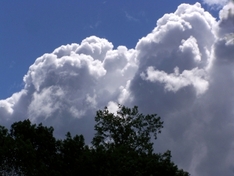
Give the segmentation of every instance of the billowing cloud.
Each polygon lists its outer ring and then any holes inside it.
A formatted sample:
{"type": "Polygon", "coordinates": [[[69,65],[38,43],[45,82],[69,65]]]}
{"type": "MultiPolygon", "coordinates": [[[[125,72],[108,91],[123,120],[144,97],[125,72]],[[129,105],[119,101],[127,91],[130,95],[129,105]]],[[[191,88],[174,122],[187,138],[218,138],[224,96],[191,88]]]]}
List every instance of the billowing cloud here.
{"type": "Polygon", "coordinates": [[[220,12],[220,20],[218,21],[208,12],[203,9],[197,2],[195,5],[181,4],[174,13],[166,14],[158,20],[155,28],[146,36],[139,40],[134,50],[123,46],[113,47],[113,44],[106,40],[93,36],[86,38],[79,44],[71,44],[59,47],[52,52],[39,57],[29,69],[23,80],[25,85],[21,91],[4,100],[0,100],[0,108],[1,124],[8,126],[15,121],[28,118],[34,122],[54,126],[57,137],[64,136],[66,131],[84,134],[89,143],[93,133],[95,111],[106,106],[113,112],[117,109],[116,102],[130,106],[137,105],[142,113],[158,113],[163,119],[165,126],[162,133],[155,143],[155,151],[163,152],[168,149],[172,151],[173,160],[180,166],[195,176],[220,175],[230,176],[234,174],[234,166],[233,162],[234,154],[234,98],[233,94],[234,80],[234,42],[231,42],[234,31],[234,12],[233,4],[227,4],[220,12]]]}
{"type": "Polygon", "coordinates": [[[202,9],[198,3],[192,6],[185,4],[180,5],[175,13],[171,14],[167,14],[158,20],[156,28],[148,35],[139,41],[136,48],[138,54],[139,68],[134,78],[131,83],[130,89],[135,101],[131,102],[138,105],[146,112],[152,112],[156,110],[163,118],[165,123],[166,128],[161,136],[155,144],[155,149],[162,151],[166,148],[171,148],[175,161],[185,168],[189,169],[192,175],[206,176],[207,175],[233,175],[234,171],[234,166],[232,160],[234,153],[233,143],[234,139],[234,115],[232,110],[234,105],[232,91],[234,81],[233,70],[234,44],[228,41],[226,35],[234,32],[233,15],[230,11],[233,10],[233,6],[225,6],[220,14],[220,21],[217,22],[213,17],[202,9]]]}
{"type": "Polygon", "coordinates": [[[168,74],[163,71],[154,70],[154,68],[152,67],[148,67],[147,71],[147,75],[146,77],[144,73],[141,74],[142,79],[147,80],[152,82],[156,82],[157,81],[165,84],[165,89],[169,91],[177,92],[180,89],[187,86],[191,85],[196,89],[196,93],[199,94],[203,94],[208,88],[208,81],[207,81],[202,78],[205,73],[202,72],[202,70],[197,70],[196,68],[190,71],[185,70],[184,72],[180,74],[179,72],[179,68],[177,67],[175,68],[175,72],[171,74],[168,74]]]}
{"type": "Polygon", "coordinates": [[[135,57],[135,49],[128,50],[125,46],[120,46],[116,49],[113,49],[113,45],[105,39],[101,39],[97,37],[93,36],[83,40],[80,44],[72,44],[60,47],[56,49],[51,53],[47,53],[37,59],[30,67],[28,72],[23,79],[25,84],[24,89],[20,92],[5,100],[0,100],[0,113],[3,117],[1,120],[3,124],[9,124],[16,120],[27,118],[37,123],[42,122],[45,124],[54,126],[57,132],[63,136],[67,130],[74,132],[85,133],[77,127],[76,123],[80,124],[83,129],[85,125],[80,123],[83,119],[88,118],[91,124],[84,128],[88,131],[92,131],[93,119],[96,110],[104,107],[112,100],[117,101],[119,93],[126,95],[124,88],[134,75],[137,69],[135,57]]]}

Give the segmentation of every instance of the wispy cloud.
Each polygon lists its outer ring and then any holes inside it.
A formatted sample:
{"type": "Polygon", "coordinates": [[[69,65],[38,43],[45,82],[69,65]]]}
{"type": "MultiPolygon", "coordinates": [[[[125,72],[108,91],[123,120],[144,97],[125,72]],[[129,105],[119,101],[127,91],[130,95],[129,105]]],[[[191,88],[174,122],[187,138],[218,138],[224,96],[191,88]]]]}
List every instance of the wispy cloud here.
{"type": "Polygon", "coordinates": [[[125,16],[129,21],[133,21],[136,22],[141,21],[139,19],[129,14],[128,12],[124,11],[125,15],[125,16]]]}
{"type": "Polygon", "coordinates": [[[218,8],[222,8],[225,4],[227,4],[229,0],[203,0],[203,4],[204,3],[210,6],[218,8]]]}

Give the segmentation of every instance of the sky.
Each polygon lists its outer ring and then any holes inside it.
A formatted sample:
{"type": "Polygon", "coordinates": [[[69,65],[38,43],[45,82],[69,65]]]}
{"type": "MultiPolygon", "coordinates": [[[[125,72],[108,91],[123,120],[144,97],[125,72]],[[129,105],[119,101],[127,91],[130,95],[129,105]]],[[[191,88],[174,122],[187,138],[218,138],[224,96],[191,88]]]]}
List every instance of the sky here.
{"type": "Polygon", "coordinates": [[[118,103],[131,107],[137,105],[140,111],[146,114],[157,113],[164,122],[164,128],[153,146],[156,152],[172,151],[173,160],[179,167],[188,171],[194,176],[230,176],[234,174],[234,113],[233,109],[234,103],[233,89],[234,85],[234,43],[232,38],[234,33],[234,4],[225,0],[183,1],[132,1],[105,1],[101,0],[89,1],[47,1],[43,0],[31,2],[32,1],[0,1],[0,71],[0,124],[9,127],[14,121],[29,119],[33,122],[55,127],[55,135],[61,139],[68,130],[73,134],[84,134],[87,144],[92,140],[95,112],[99,109],[103,109],[105,105],[114,112],[118,103]]]}

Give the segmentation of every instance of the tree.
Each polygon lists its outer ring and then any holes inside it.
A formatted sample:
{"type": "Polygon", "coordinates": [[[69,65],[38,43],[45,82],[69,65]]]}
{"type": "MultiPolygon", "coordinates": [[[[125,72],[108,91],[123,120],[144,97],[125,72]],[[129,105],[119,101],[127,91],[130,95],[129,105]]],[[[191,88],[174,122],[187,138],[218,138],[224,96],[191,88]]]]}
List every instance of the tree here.
{"type": "Polygon", "coordinates": [[[139,114],[137,105],[131,109],[121,105],[120,104],[118,109],[117,114],[110,113],[106,106],[103,111],[99,110],[96,115],[95,119],[96,123],[95,127],[96,133],[92,143],[96,147],[102,147],[108,149],[119,147],[125,147],[129,150],[136,151],[143,153],[152,153],[153,149],[153,143],[150,142],[151,136],[152,134],[156,140],[157,134],[161,132],[161,130],[163,123],[157,115],[158,114],[147,115],[139,114]]]}
{"type": "Polygon", "coordinates": [[[14,145],[14,141],[13,140],[9,134],[9,130],[2,126],[0,126],[0,175],[15,175],[16,172],[15,171],[14,167],[12,167],[12,155],[13,157],[11,150],[12,152],[12,146],[14,145]]]}
{"type": "Polygon", "coordinates": [[[57,175],[57,144],[56,140],[53,135],[53,127],[45,127],[41,124],[37,125],[33,124],[28,120],[23,120],[25,121],[16,122],[11,126],[10,133],[7,133],[7,138],[8,136],[7,143],[3,146],[7,147],[7,151],[5,148],[4,156],[4,160],[8,169],[2,170],[9,175],[52,175],[57,175]]]}
{"type": "Polygon", "coordinates": [[[85,143],[83,135],[75,135],[73,138],[70,133],[71,132],[68,132],[65,139],[61,141],[60,145],[59,152],[60,159],[59,159],[61,163],[60,167],[61,169],[60,173],[63,175],[77,175],[78,172],[81,175],[87,171],[86,166],[85,158],[87,157],[89,150],[85,143]]]}
{"type": "Polygon", "coordinates": [[[0,175],[30,175],[34,176],[43,175],[54,175],[58,176],[69,175],[78,175],[117,176],[122,175],[147,176],[151,175],[164,176],[188,176],[189,174],[179,169],[171,160],[171,152],[167,151],[162,154],[153,152],[153,145],[151,138],[157,138],[158,133],[160,133],[163,126],[163,122],[156,114],[148,115],[144,115],[138,112],[136,105],[133,109],[120,105],[116,114],[109,112],[107,108],[97,111],[95,128],[96,133],[90,146],[85,145],[85,141],[83,135],[75,135],[74,137],[68,132],[64,140],[57,140],[53,135],[53,128],[44,126],[41,124],[37,125],[32,123],[28,120],[13,123],[9,131],[4,127],[0,126],[0,175]]]}
{"type": "Polygon", "coordinates": [[[136,106],[131,109],[121,105],[120,104],[116,114],[110,112],[106,106],[103,110],[98,110],[95,119],[96,123],[95,127],[96,133],[92,142],[94,148],[98,156],[96,160],[96,164],[102,160],[102,164],[99,166],[99,170],[96,171],[97,175],[138,175],[145,176],[143,175],[172,176],[188,176],[189,174],[177,168],[177,167],[171,160],[171,153],[169,150],[163,154],[157,154],[153,153],[153,142],[151,142],[151,137],[157,138],[158,133],[161,133],[161,129],[163,128],[163,123],[157,115],[158,114],[144,115],[138,112],[138,107],[136,106]]]}

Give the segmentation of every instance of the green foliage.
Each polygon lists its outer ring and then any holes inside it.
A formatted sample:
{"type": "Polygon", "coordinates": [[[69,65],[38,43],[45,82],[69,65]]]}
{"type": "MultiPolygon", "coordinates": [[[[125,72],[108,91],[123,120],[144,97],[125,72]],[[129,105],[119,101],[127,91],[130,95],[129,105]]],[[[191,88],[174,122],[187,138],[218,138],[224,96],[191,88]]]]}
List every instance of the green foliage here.
{"type": "Polygon", "coordinates": [[[35,176],[42,175],[46,176],[85,175],[117,176],[122,175],[147,176],[151,175],[164,176],[188,176],[189,174],[179,169],[171,160],[171,154],[169,150],[163,154],[157,154],[153,153],[153,144],[150,140],[154,137],[156,139],[162,128],[163,123],[156,114],[148,115],[139,114],[137,106],[131,109],[120,105],[117,114],[110,113],[107,108],[101,111],[97,111],[95,128],[96,132],[92,142],[93,145],[88,147],[85,143],[83,135],[75,135],[73,138],[69,132],[66,135],[65,139],[61,140],[56,139],[53,135],[53,128],[44,126],[42,124],[36,125],[27,120],[14,123],[9,131],[4,127],[0,126],[0,175],[30,175],[35,176]]]}
{"type": "Polygon", "coordinates": [[[77,175],[77,173],[85,172],[83,171],[85,167],[84,165],[85,163],[85,156],[88,151],[88,147],[85,144],[83,135],[77,135],[74,137],[73,138],[69,132],[66,135],[66,139],[65,139],[62,141],[60,141],[59,155],[60,157],[61,165],[60,167],[62,168],[61,173],[63,175],[77,175]]]}
{"type": "Polygon", "coordinates": [[[158,133],[161,133],[161,129],[163,128],[163,123],[157,115],[158,114],[144,115],[138,112],[138,107],[134,107],[131,109],[121,105],[119,105],[119,109],[117,110],[116,114],[110,113],[106,107],[102,110],[97,111],[96,118],[95,116],[96,123],[95,127],[96,133],[93,139],[92,143],[97,154],[101,154],[102,158],[98,158],[96,162],[102,160],[102,164],[97,171],[98,175],[132,175],[147,176],[151,175],[164,176],[188,176],[188,173],[178,169],[176,165],[171,160],[171,154],[169,150],[163,154],[157,154],[153,153],[153,143],[150,141],[152,137],[157,138],[158,133]]]}
{"type": "Polygon", "coordinates": [[[116,148],[123,147],[127,150],[135,151],[143,153],[152,153],[153,149],[153,143],[150,142],[151,136],[152,134],[156,140],[157,134],[161,132],[162,125],[163,123],[157,115],[158,114],[146,115],[140,114],[138,111],[138,106],[131,109],[124,106],[119,105],[119,108],[116,115],[108,111],[107,106],[102,112],[101,110],[97,111],[96,118],[95,116],[96,123],[95,127],[96,133],[92,143],[96,147],[102,147],[106,149],[116,148]]]}
{"type": "Polygon", "coordinates": [[[33,126],[29,120],[25,120],[22,122],[17,122],[12,124],[10,132],[8,135],[8,140],[9,142],[7,147],[8,152],[6,152],[5,159],[7,159],[7,170],[14,173],[18,175],[48,175],[46,174],[54,175],[52,171],[56,170],[57,155],[56,153],[57,151],[56,140],[53,136],[53,129],[51,126],[50,128],[42,126],[40,123],[37,127],[34,123],[33,126]]]}

